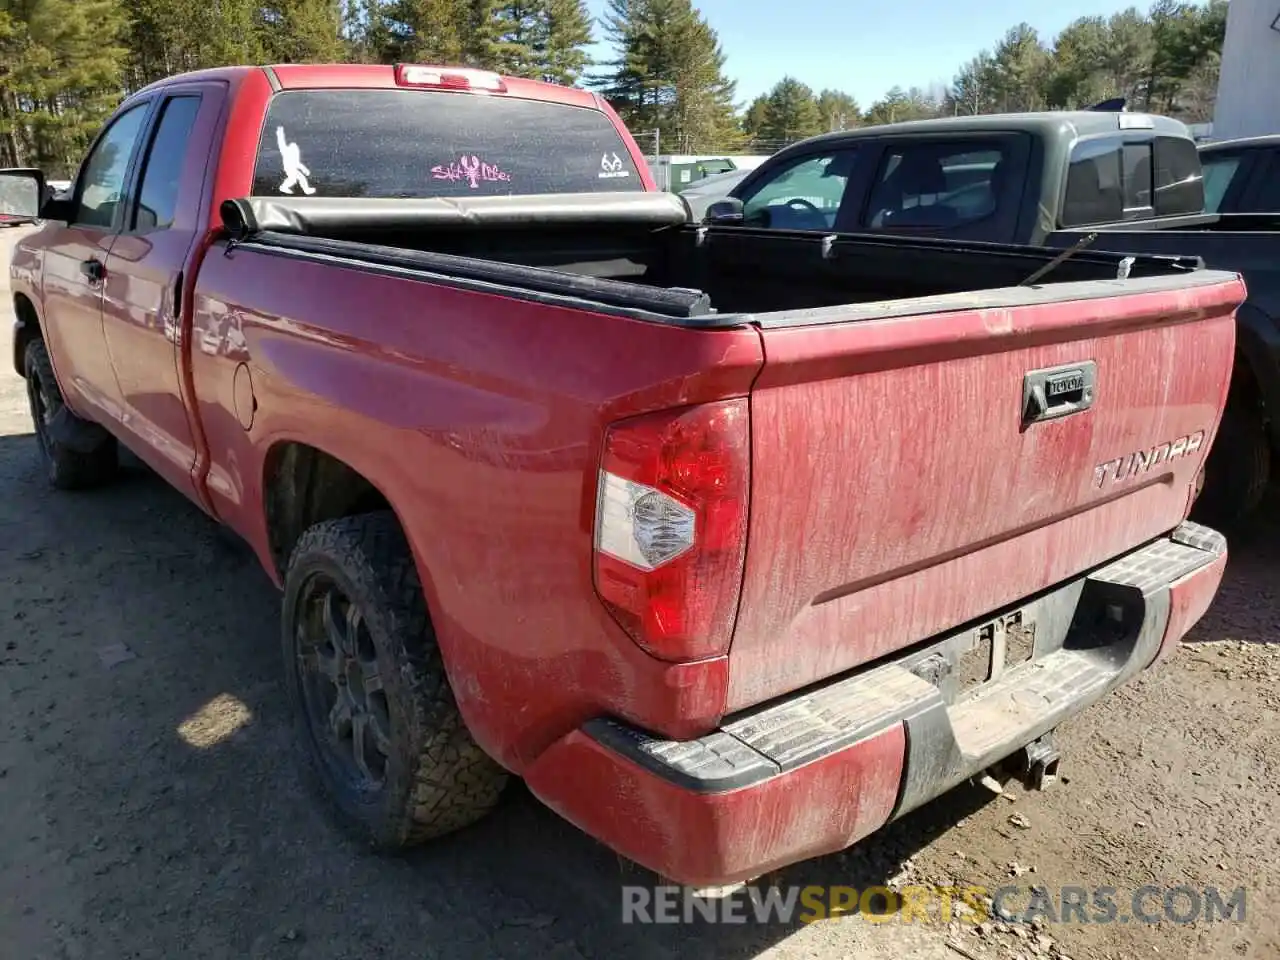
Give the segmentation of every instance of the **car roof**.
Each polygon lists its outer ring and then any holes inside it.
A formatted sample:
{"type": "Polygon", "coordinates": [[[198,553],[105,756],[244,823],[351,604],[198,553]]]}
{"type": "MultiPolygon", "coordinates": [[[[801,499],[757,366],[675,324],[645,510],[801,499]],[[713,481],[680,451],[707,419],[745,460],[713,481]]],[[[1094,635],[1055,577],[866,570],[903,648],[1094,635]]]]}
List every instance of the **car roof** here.
{"type": "MultiPolygon", "coordinates": [[[[424,89],[419,87],[404,87],[396,83],[396,65],[384,64],[277,64],[267,65],[221,67],[178,74],[156,81],[138,93],[178,83],[196,80],[220,80],[234,82],[253,72],[265,72],[278,90],[306,89],[424,89]]],[[[599,109],[603,101],[593,92],[530,79],[502,76],[509,97],[544,101],[599,109]]],[[[469,68],[453,67],[436,67],[442,70],[469,68]]],[[[436,66],[415,63],[411,66],[436,66]]]]}
{"type": "Polygon", "coordinates": [[[1148,130],[1154,135],[1169,135],[1189,138],[1188,128],[1180,121],[1168,117],[1152,114],[1099,111],[1043,111],[1035,112],[946,117],[864,127],[818,135],[786,148],[787,153],[802,146],[806,149],[816,146],[837,146],[866,139],[920,134],[976,132],[1029,132],[1048,137],[1076,138],[1126,130],[1148,130]]]}
{"type": "Polygon", "coordinates": [[[1280,146],[1280,134],[1272,134],[1252,137],[1215,141],[1198,145],[1201,153],[1222,151],[1241,148],[1280,146]]]}

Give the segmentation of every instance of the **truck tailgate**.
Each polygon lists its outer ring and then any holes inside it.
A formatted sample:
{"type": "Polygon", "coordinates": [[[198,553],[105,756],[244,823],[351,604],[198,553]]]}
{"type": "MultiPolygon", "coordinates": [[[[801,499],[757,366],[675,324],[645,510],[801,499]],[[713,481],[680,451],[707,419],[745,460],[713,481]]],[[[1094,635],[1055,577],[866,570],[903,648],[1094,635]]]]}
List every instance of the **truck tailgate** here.
{"type": "Polygon", "coordinates": [[[1245,298],[1244,284],[1233,274],[1202,271],[1180,277],[1060,284],[760,317],[766,362],[751,394],[752,490],[747,559],[740,612],[731,650],[729,710],[741,709],[873,660],[1016,602],[1172,529],[1184,519],[1225,399],[1234,354],[1234,311],[1245,298]]]}

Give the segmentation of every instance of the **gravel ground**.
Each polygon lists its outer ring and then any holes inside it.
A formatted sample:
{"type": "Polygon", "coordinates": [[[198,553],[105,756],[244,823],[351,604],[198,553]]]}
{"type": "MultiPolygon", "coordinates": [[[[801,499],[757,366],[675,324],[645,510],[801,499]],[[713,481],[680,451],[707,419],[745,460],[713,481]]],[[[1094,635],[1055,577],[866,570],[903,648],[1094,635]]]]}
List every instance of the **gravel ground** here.
{"type": "MultiPolygon", "coordinates": [[[[847,853],[795,866],[773,878],[787,884],[1019,886],[1009,905],[1025,908],[1029,885],[1116,888],[1121,915],[1142,885],[1247,888],[1245,922],[1008,924],[872,922],[858,915],[809,924],[623,925],[620,885],[650,880],[548,812],[519,789],[482,825],[397,860],[372,857],[341,838],[303,786],[293,761],[277,663],[277,596],[251,555],[152,475],[135,466],[112,488],[89,495],[56,495],[44,486],[20,380],[4,366],[0,375],[0,924],[4,958],[247,957],[259,958],[666,957],[965,958],[1280,957],[1280,806],[1275,785],[1280,778],[1280,544],[1280,503],[1234,544],[1225,587],[1205,620],[1171,660],[1060,730],[1065,782],[1042,794],[963,787],[847,853]]],[[[18,232],[0,230],[0,264],[18,232]]],[[[10,356],[7,322],[0,338],[0,360],[10,356]]]]}

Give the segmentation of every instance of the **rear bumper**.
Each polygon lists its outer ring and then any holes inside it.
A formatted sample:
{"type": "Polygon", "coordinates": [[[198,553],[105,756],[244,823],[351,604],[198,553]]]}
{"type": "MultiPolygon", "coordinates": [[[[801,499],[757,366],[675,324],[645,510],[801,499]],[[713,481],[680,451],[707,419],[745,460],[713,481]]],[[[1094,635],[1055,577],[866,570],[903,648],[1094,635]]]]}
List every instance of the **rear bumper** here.
{"type": "Polygon", "coordinates": [[[996,640],[988,682],[961,692],[956,665],[980,635],[990,638],[991,623],[962,628],[900,658],[727,719],[719,730],[693,741],[664,741],[611,719],[594,720],[551,746],[525,774],[532,790],[554,810],[617,851],[674,881],[707,886],[747,879],[786,864],[843,848],[1020,749],[1164,656],[1204,613],[1218,588],[1226,561],[1226,540],[1213,530],[1186,522],[1171,534],[1017,607],[1018,621],[1035,624],[1018,635],[1032,646],[1031,660],[1003,668],[1005,640],[996,640]]]}

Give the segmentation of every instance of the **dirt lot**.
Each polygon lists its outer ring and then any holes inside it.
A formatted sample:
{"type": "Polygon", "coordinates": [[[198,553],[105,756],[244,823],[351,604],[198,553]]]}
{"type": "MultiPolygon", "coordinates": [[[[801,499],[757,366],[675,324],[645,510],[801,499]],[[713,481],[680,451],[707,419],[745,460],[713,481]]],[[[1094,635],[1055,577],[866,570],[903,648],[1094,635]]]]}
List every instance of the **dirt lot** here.
{"type": "MultiPolygon", "coordinates": [[[[1049,923],[1041,932],[1000,925],[874,923],[856,916],[806,925],[622,925],[620,883],[649,881],[518,791],[483,825],[399,860],[376,859],[339,837],[304,787],[293,762],[277,664],[277,596],[253,559],[178,495],[136,466],[112,489],[85,495],[54,495],[41,477],[21,381],[10,372],[7,317],[0,340],[0,760],[0,955],[8,959],[231,957],[277,958],[628,957],[998,958],[1279,957],[1280,782],[1280,507],[1234,544],[1226,587],[1193,639],[1169,662],[1061,730],[1067,782],[1045,793],[999,797],[978,786],[957,791],[849,853],[793,867],[776,879],[793,884],[879,885],[887,882],[1116,887],[1122,912],[1141,885],[1247,888],[1245,923],[1049,923]]],[[[6,264],[15,231],[0,231],[0,263],[6,264]]]]}

